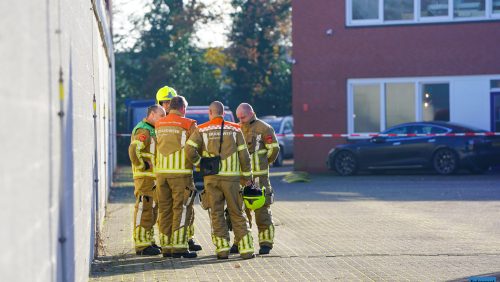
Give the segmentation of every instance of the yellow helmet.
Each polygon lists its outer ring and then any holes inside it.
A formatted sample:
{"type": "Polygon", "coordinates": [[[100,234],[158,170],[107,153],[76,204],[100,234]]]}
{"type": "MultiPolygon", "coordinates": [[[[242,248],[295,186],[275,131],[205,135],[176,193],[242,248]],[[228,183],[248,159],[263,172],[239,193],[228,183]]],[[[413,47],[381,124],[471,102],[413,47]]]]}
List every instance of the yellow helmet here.
{"type": "Polygon", "coordinates": [[[265,197],[265,187],[261,188],[263,189],[258,188],[255,184],[252,184],[252,185],[244,187],[243,192],[243,198],[245,205],[248,209],[255,210],[260,208],[264,205],[266,200],[265,197]]]}
{"type": "Polygon", "coordinates": [[[164,86],[157,91],[156,98],[158,104],[162,101],[170,101],[173,97],[177,96],[176,90],[168,86],[164,86]]]}

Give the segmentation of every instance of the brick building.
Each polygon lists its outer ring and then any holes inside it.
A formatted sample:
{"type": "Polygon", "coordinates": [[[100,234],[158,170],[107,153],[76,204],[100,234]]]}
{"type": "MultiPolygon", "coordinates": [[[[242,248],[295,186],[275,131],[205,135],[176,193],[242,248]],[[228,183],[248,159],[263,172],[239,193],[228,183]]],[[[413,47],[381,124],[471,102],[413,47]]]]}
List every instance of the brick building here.
{"type": "MultiPolygon", "coordinates": [[[[443,120],[456,122],[488,130],[500,130],[500,0],[317,0],[313,1],[293,0],[293,110],[296,133],[369,133],[380,132],[398,123],[426,120],[443,120]]],[[[295,140],[295,169],[314,171],[323,171],[327,170],[325,163],[328,151],[337,144],[347,141],[341,139],[300,138],[295,140]]]]}

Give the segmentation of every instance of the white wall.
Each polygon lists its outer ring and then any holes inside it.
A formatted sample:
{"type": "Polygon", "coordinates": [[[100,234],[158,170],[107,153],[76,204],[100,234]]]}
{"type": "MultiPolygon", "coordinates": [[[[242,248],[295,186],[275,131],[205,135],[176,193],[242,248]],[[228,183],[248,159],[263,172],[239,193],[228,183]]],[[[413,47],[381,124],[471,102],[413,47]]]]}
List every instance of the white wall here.
{"type": "MultiPolygon", "coordinates": [[[[107,29],[106,19],[99,28],[100,19],[94,14],[92,0],[47,0],[43,1],[0,1],[0,126],[2,133],[0,144],[3,151],[0,163],[1,219],[0,239],[3,245],[0,255],[0,281],[63,281],[63,272],[68,281],[87,281],[90,262],[93,257],[95,211],[98,210],[98,222],[102,222],[112,166],[115,156],[108,151],[111,146],[109,137],[114,127],[108,118],[114,116],[114,94],[111,41],[108,34],[101,32],[107,29]],[[95,147],[92,97],[95,92],[97,102],[97,160],[94,160],[95,147]],[[58,115],[60,109],[59,90],[59,72],[62,68],[64,96],[63,109],[65,114],[62,120],[58,115]],[[94,162],[97,166],[99,209],[94,206],[94,162]],[[62,227],[66,240],[64,244],[58,243],[62,227]]],[[[101,1],[97,0],[95,7],[102,9],[101,1]]],[[[101,10],[101,16],[107,14],[101,10]]]]}
{"type": "Polygon", "coordinates": [[[490,107],[490,83],[491,77],[473,76],[468,77],[457,77],[452,80],[450,86],[450,121],[480,128],[486,130],[490,130],[490,116],[491,112],[490,107]]]}

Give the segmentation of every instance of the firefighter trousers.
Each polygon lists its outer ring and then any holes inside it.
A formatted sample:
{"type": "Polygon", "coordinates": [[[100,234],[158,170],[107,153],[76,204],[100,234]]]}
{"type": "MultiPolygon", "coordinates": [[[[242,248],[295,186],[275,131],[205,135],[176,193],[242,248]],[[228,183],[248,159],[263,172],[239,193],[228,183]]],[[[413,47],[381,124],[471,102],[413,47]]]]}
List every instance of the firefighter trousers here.
{"type": "Polygon", "coordinates": [[[194,218],[194,214],[193,205],[196,194],[196,190],[193,179],[190,175],[178,177],[169,177],[165,174],[157,174],[157,189],[159,213],[159,222],[160,244],[163,253],[182,253],[188,250],[188,241],[192,235],[193,229],[192,225],[194,218]]]}
{"type": "Polygon", "coordinates": [[[204,180],[205,187],[210,203],[210,213],[212,229],[212,240],[216,248],[216,253],[220,256],[227,256],[230,250],[229,241],[229,233],[224,214],[224,206],[227,206],[232,224],[233,231],[235,236],[234,241],[238,246],[240,255],[244,258],[253,256],[254,251],[253,244],[253,239],[248,221],[243,209],[243,201],[238,181],[231,181],[225,180],[220,177],[213,177],[207,176],[204,180]]]}
{"type": "Polygon", "coordinates": [[[156,223],[158,216],[158,203],[155,190],[155,179],[152,177],[143,177],[134,179],[134,194],[136,198],[134,212],[134,225],[133,237],[136,251],[140,251],[155,243],[154,234],[154,224],[156,223]]]}
{"type": "MultiPolygon", "coordinates": [[[[259,245],[264,246],[273,247],[274,239],[274,230],[275,230],[272,218],[271,204],[272,204],[274,200],[274,196],[272,188],[268,176],[258,176],[259,180],[259,184],[260,188],[265,187],[266,191],[265,190],[266,200],[264,206],[254,211],[255,215],[255,221],[258,228],[259,236],[259,245]]],[[[252,211],[245,207],[245,211],[249,219],[250,226],[252,222],[252,211]]]]}

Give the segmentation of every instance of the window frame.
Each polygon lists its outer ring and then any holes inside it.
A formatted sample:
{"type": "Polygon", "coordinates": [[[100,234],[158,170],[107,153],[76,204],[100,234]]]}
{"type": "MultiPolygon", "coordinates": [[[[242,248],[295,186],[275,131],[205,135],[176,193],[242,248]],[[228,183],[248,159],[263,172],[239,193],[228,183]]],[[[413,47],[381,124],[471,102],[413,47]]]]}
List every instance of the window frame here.
{"type": "Polygon", "coordinates": [[[430,17],[421,15],[421,0],[414,0],[414,16],[413,20],[390,20],[388,21],[384,19],[384,0],[372,0],[374,1],[378,1],[379,10],[378,19],[362,20],[354,20],[352,17],[352,0],[346,0],[345,23],[347,27],[368,26],[379,26],[402,25],[427,24],[432,23],[474,22],[479,21],[495,21],[500,20],[500,13],[493,13],[493,2],[497,0],[485,0],[485,15],[477,17],[454,17],[454,0],[448,0],[448,16],[442,16],[430,17]]]}
{"type": "MultiPolygon", "coordinates": [[[[434,84],[445,83],[449,84],[450,91],[449,96],[451,107],[451,102],[453,77],[418,77],[414,78],[389,78],[385,79],[381,78],[367,79],[347,79],[347,128],[349,134],[370,134],[382,132],[391,127],[386,127],[386,84],[401,83],[413,84],[415,90],[414,94],[415,104],[415,122],[419,122],[423,121],[422,90],[424,84],[434,84]],[[379,87],[379,105],[380,109],[379,126],[379,132],[360,132],[354,131],[354,93],[353,88],[358,85],[378,85],[379,87]]],[[[356,137],[352,139],[358,139],[356,137]]]]}
{"type": "Polygon", "coordinates": [[[385,101],[386,100],[382,99],[383,84],[375,81],[366,81],[368,82],[363,82],[355,84],[351,83],[348,88],[348,107],[347,111],[348,115],[348,130],[350,133],[354,132],[355,123],[354,120],[354,86],[357,85],[379,85],[379,105],[380,109],[379,118],[379,122],[385,121],[385,116],[383,117],[382,111],[385,111],[385,101]]]}

